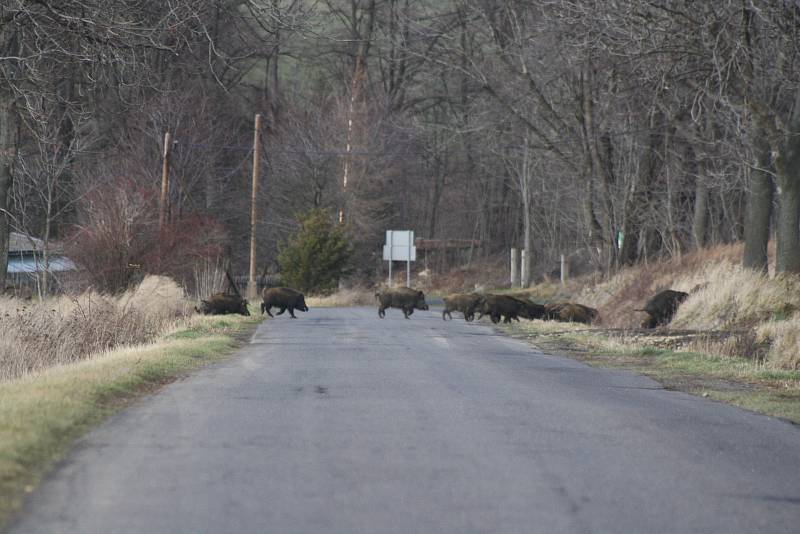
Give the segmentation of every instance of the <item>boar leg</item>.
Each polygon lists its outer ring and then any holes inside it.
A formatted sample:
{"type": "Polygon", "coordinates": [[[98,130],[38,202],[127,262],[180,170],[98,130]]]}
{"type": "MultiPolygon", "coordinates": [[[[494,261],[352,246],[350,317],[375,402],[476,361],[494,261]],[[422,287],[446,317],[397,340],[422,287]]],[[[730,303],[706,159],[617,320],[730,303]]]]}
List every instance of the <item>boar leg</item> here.
{"type": "Polygon", "coordinates": [[[446,308],[444,308],[442,312],[442,316],[443,320],[447,320],[446,318],[446,314],[449,315],[451,320],[452,320],[452,317],[449,310],[446,308]]]}
{"type": "Polygon", "coordinates": [[[380,318],[384,318],[385,316],[385,308],[381,307],[379,307],[378,312],[378,314],[380,318]]]}
{"type": "MultiPolygon", "coordinates": [[[[262,309],[267,313],[270,318],[274,317],[271,312],[271,306],[263,305],[262,303],[262,309]]],[[[263,314],[263,311],[262,312],[263,314]]]]}
{"type": "Polygon", "coordinates": [[[288,310],[290,314],[290,317],[294,319],[296,317],[293,312],[293,308],[292,307],[288,307],[288,310]]]}
{"type": "Polygon", "coordinates": [[[284,313],[286,311],[286,307],[284,306],[283,305],[280,309],[280,311],[276,313],[276,315],[280,315],[284,313]]]}

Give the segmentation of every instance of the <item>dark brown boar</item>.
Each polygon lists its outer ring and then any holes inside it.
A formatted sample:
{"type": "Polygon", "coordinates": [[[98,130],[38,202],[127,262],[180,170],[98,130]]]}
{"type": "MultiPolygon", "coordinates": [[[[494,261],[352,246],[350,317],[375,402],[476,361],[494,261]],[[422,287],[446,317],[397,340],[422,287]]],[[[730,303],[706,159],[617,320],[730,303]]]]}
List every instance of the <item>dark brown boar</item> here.
{"type": "Polygon", "coordinates": [[[485,315],[489,315],[492,322],[497,324],[502,317],[504,323],[510,323],[512,319],[519,321],[519,317],[530,318],[531,312],[527,304],[533,304],[511,296],[505,295],[487,295],[481,308],[479,318],[485,315]]]}
{"type": "Polygon", "coordinates": [[[262,290],[261,314],[267,313],[271,318],[273,316],[270,311],[272,307],[276,307],[280,309],[276,315],[281,315],[288,309],[291,318],[297,318],[294,314],[295,309],[306,313],[308,310],[302,293],[294,289],[286,287],[273,287],[262,290]]]}
{"type": "Polygon", "coordinates": [[[212,295],[207,300],[201,300],[201,304],[199,308],[195,308],[197,312],[209,315],[232,314],[238,314],[250,316],[248,308],[248,301],[240,296],[223,293],[217,293],[212,295]]]}
{"type": "Polygon", "coordinates": [[[475,312],[484,303],[485,296],[478,293],[470,293],[466,294],[455,294],[449,295],[443,298],[444,306],[442,313],[443,321],[448,317],[452,320],[451,312],[456,311],[460,312],[464,315],[464,319],[469,322],[473,320],[475,312]]]}
{"type": "Polygon", "coordinates": [[[427,310],[429,309],[425,301],[424,292],[406,287],[400,288],[392,288],[379,291],[375,295],[379,302],[378,314],[381,318],[385,317],[385,310],[388,308],[398,308],[402,310],[406,319],[412,314],[414,309],[427,310]]]}
{"type": "Polygon", "coordinates": [[[598,312],[596,309],[580,304],[565,302],[567,303],[553,303],[545,305],[545,319],[554,320],[564,322],[577,322],[586,324],[590,324],[598,317],[598,312]]]}
{"type": "Polygon", "coordinates": [[[642,324],[642,328],[655,328],[655,327],[668,324],[672,319],[681,303],[687,299],[689,294],[684,292],[672,290],[665,290],[658,293],[647,302],[643,309],[636,311],[644,311],[649,316],[642,324]]]}

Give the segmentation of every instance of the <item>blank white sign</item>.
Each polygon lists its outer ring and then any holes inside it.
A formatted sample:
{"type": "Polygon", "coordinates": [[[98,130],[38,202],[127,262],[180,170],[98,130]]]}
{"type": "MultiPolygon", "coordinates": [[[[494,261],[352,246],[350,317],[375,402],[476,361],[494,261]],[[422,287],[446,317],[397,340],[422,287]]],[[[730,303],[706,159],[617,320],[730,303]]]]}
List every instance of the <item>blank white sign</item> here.
{"type": "Polygon", "coordinates": [[[414,231],[400,231],[386,230],[386,242],[383,248],[383,259],[387,261],[391,259],[395,261],[416,261],[416,247],[413,245],[414,241],[414,231]]]}

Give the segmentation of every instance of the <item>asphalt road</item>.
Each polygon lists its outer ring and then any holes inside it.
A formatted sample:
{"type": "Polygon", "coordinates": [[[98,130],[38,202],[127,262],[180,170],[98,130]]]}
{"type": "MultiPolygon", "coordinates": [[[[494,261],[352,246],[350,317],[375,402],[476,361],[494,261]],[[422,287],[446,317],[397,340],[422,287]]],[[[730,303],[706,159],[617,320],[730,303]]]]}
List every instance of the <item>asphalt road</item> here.
{"type": "Polygon", "coordinates": [[[657,383],[635,374],[592,368],[568,359],[545,355],[484,325],[442,321],[438,311],[416,312],[409,321],[396,309],[381,321],[373,308],[313,309],[293,321],[284,315],[262,324],[250,344],[229,361],[192,374],[122,413],[86,437],[57,471],[34,494],[12,533],[142,533],[461,533],[800,532],[800,429],[787,423],[681,393],[663,390],[657,383]]]}

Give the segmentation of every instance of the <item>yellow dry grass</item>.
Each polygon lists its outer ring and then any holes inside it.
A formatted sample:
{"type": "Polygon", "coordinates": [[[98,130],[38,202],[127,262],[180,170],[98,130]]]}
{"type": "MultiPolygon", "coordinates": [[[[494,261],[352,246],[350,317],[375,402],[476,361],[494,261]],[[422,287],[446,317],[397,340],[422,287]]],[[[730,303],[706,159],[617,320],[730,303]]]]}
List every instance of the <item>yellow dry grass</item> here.
{"type": "MultiPolygon", "coordinates": [[[[758,364],[766,368],[790,370],[800,369],[800,277],[793,275],[770,276],[741,267],[743,245],[721,245],[668,260],[629,267],[606,279],[588,277],[574,280],[561,291],[566,298],[599,309],[601,326],[616,328],[638,328],[646,315],[638,310],[660,290],[669,289],[687,292],[691,294],[679,308],[670,326],[674,329],[701,330],[741,330],[741,335],[696,343],[690,348],[714,355],[729,357],[757,358],[755,344],[768,345],[765,361],[758,364]]],[[[554,294],[551,284],[529,290],[534,297],[554,294]]]]}
{"type": "Polygon", "coordinates": [[[330,295],[324,296],[308,297],[304,300],[309,308],[320,307],[337,307],[360,306],[369,306],[375,304],[375,291],[364,289],[342,289],[330,295]]]}
{"type": "Polygon", "coordinates": [[[677,280],[675,285],[680,289],[685,290],[698,283],[705,284],[702,288],[694,293],[680,306],[673,322],[673,326],[701,329],[726,329],[751,327],[769,320],[786,318],[796,310],[800,310],[800,277],[787,275],[770,278],[766,275],[726,262],[710,265],[698,272],[688,273],[677,280]]]}
{"type": "Polygon", "coordinates": [[[75,362],[119,346],[132,345],[151,342],[187,320],[192,315],[192,307],[182,288],[169,278],[148,275],[138,287],[118,296],[110,296],[93,293],[87,293],[73,297],[64,296],[32,302],[0,297],[0,381],[12,379],[56,365],[75,362]]]}
{"type": "Polygon", "coordinates": [[[780,369],[787,369],[800,370],[800,314],[796,314],[789,319],[781,321],[769,321],[759,326],[756,332],[757,340],[769,343],[770,347],[767,358],[770,366],[780,369]]]}

